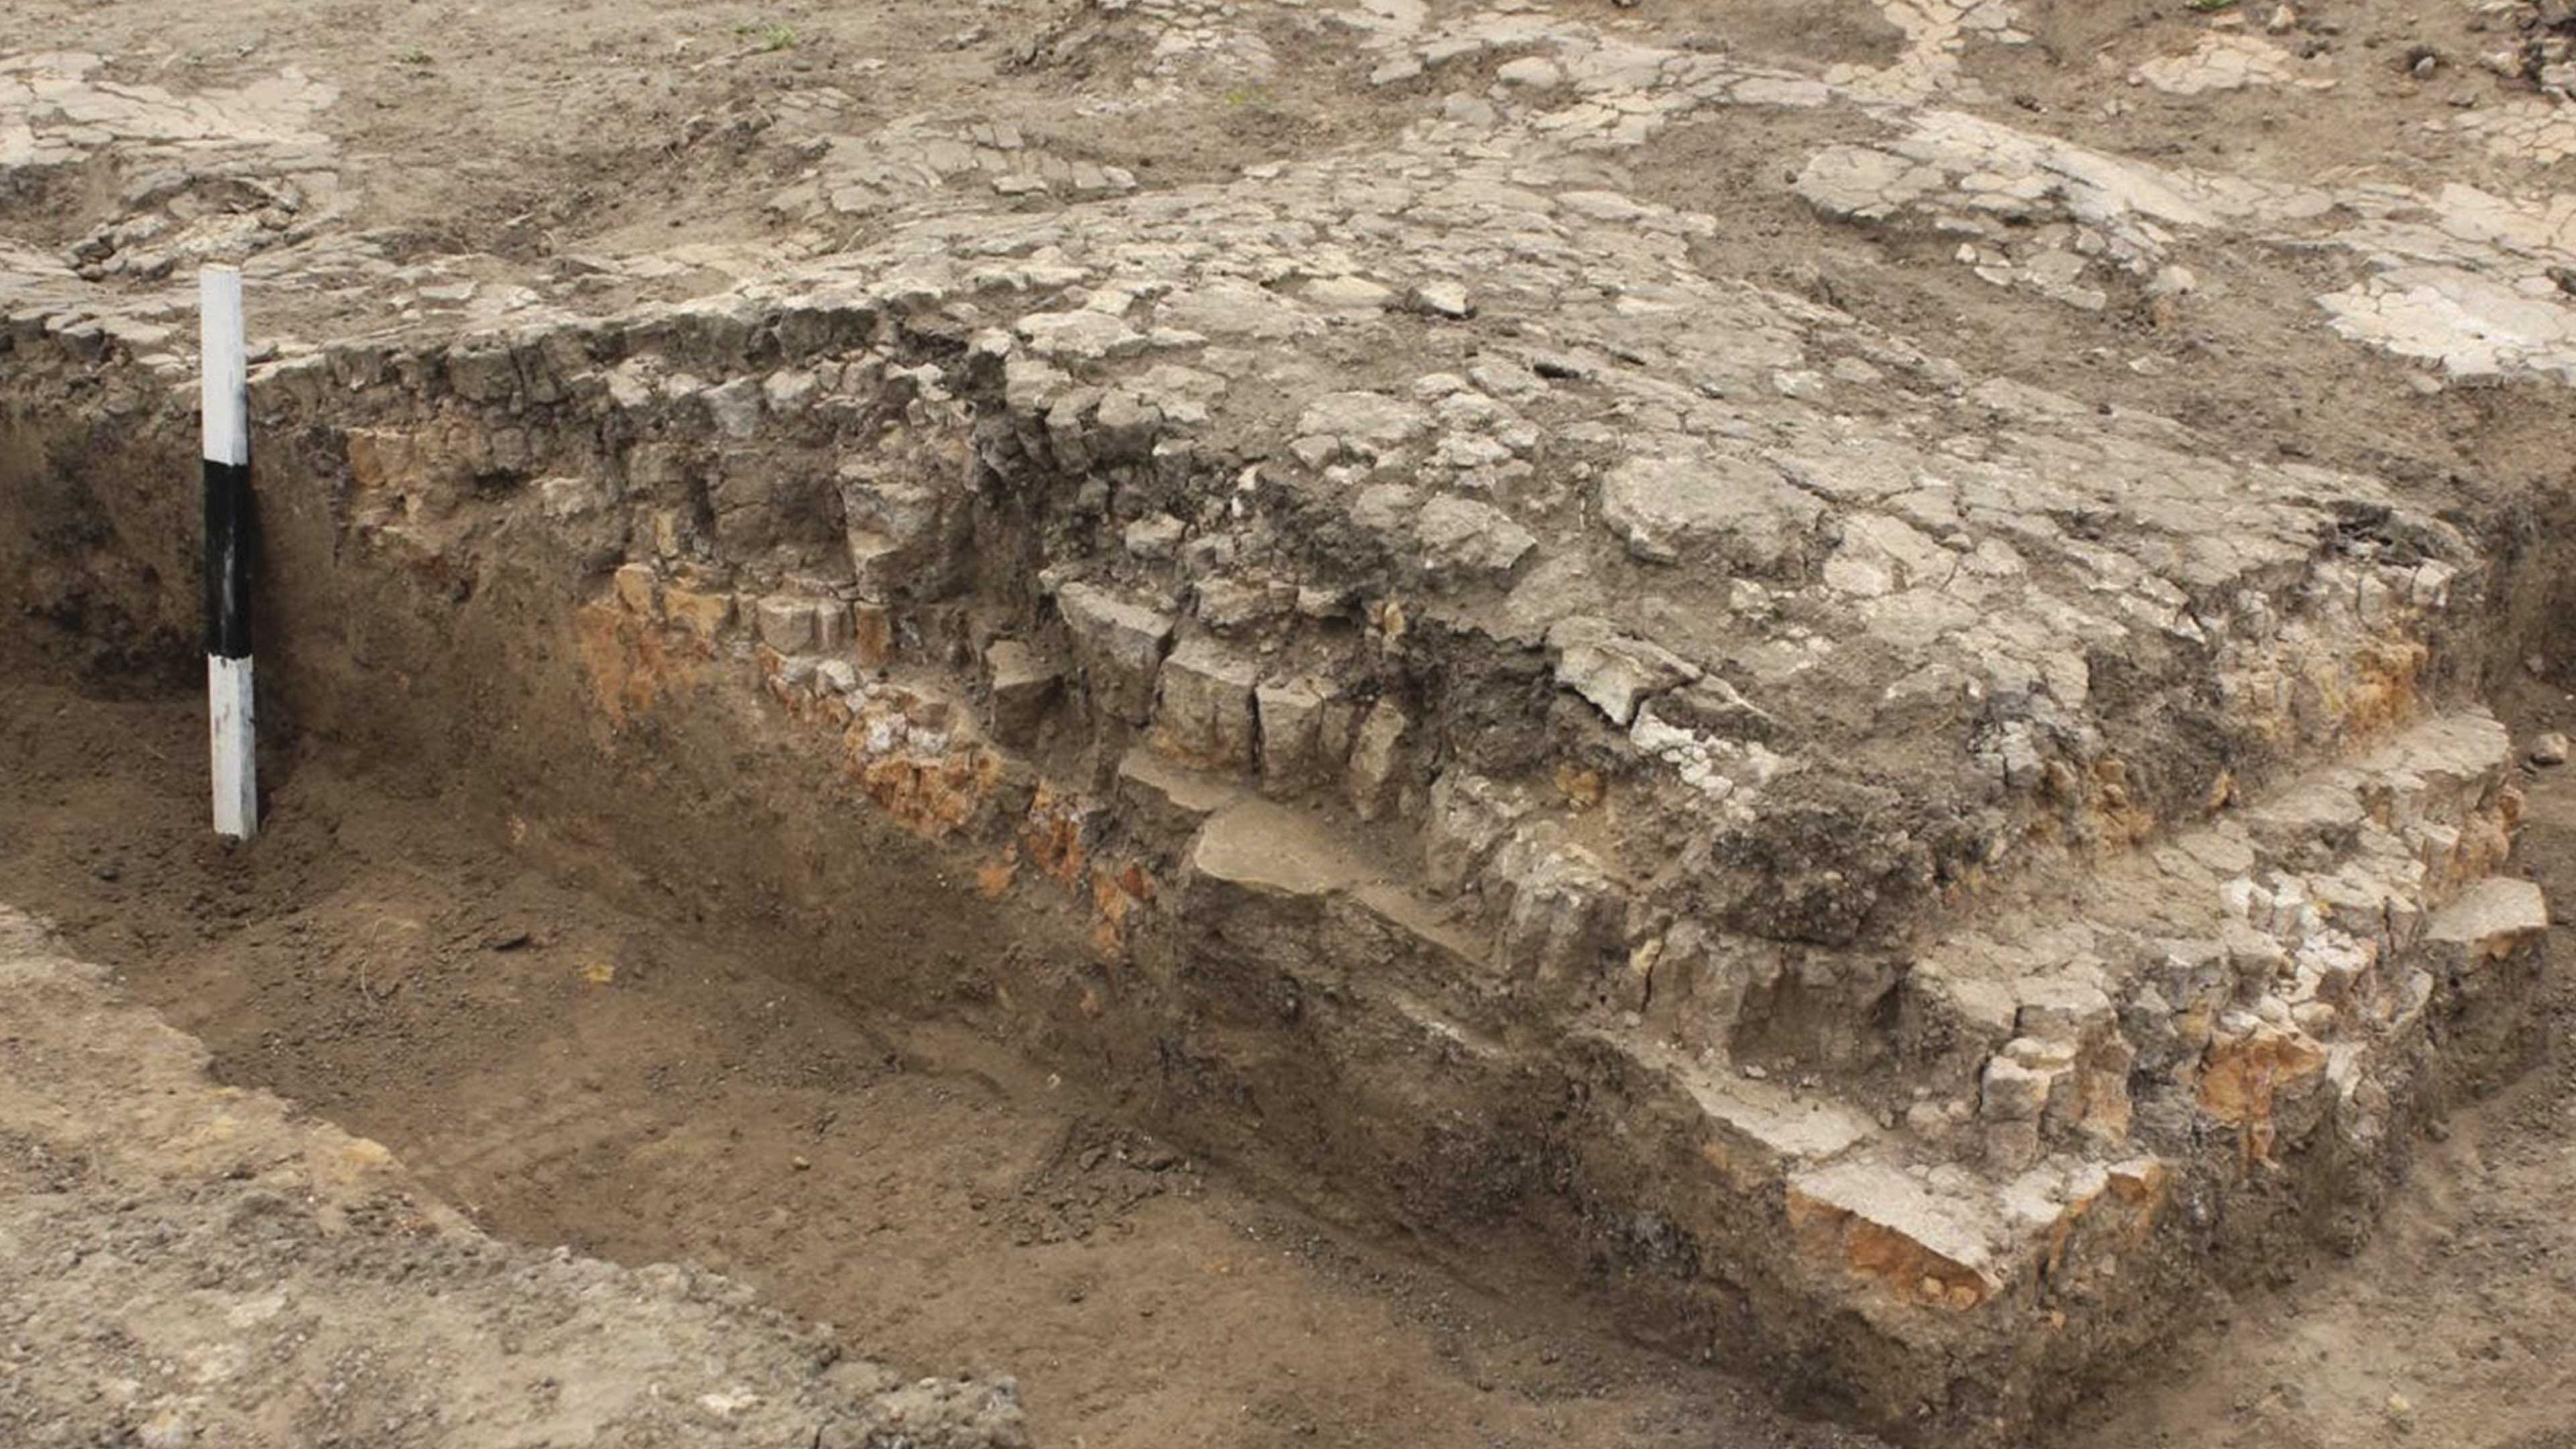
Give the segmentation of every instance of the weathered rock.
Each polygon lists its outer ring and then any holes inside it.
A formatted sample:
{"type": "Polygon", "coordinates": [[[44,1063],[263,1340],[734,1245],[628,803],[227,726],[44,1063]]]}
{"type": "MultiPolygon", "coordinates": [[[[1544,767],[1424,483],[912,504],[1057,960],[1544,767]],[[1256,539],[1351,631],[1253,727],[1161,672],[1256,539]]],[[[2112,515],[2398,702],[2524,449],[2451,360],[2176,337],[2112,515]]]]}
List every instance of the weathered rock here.
{"type": "Polygon", "coordinates": [[[1160,677],[1160,700],[1154,716],[1156,745],[1184,759],[1232,771],[1252,768],[1257,734],[1254,710],[1255,666],[1212,638],[1200,636],[1184,641],[1165,659],[1160,677]]]}
{"type": "Polygon", "coordinates": [[[1680,451],[1670,454],[1633,458],[1612,469],[1601,486],[1601,519],[1640,560],[1664,564],[1707,558],[1759,573],[1779,571],[1801,551],[1808,532],[1824,512],[1822,502],[1790,485],[1773,466],[1729,453],[1680,451]]]}
{"type": "Polygon", "coordinates": [[[1296,425],[1298,434],[1336,438],[1344,448],[1362,457],[1377,458],[1418,437],[1427,424],[1426,412],[1416,404],[1377,393],[1356,391],[1328,394],[1308,406],[1296,425]]]}
{"type": "Polygon", "coordinates": [[[2436,951],[2436,959],[2457,970],[2473,971],[2525,948],[2546,935],[2550,919],[2545,899],[2537,884],[2502,876],[2491,876],[2475,884],[2432,916],[2426,927],[2426,940],[2436,951]]]}
{"type": "Polygon", "coordinates": [[[1412,723],[1404,711],[1391,699],[1381,697],[1362,718],[1351,741],[1346,776],[1351,807],[1362,821],[1376,821],[1398,805],[1408,759],[1404,744],[1412,723]]]}
{"type": "Polygon", "coordinates": [[[839,483],[850,560],[862,597],[879,602],[905,598],[936,599],[947,593],[953,566],[952,517],[940,490],[905,473],[899,466],[870,459],[850,461],[842,467],[839,483]]]}
{"type": "Polygon", "coordinates": [[[1605,620],[1586,616],[1563,620],[1551,627],[1547,637],[1558,683],[1584,696],[1614,724],[1625,727],[1633,722],[1642,701],[1664,691],[1700,679],[1702,671],[1659,646],[1620,634],[1605,620]]]}
{"type": "Polygon", "coordinates": [[[1175,558],[1185,530],[1181,520],[1168,514],[1157,514],[1128,523],[1123,533],[1123,542],[1128,552],[1140,559],[1162,561],[1175,558]]]}
{"type": "Polygon", "coordinates": [[[761,642],[784,654],[804,654],[814,652],[818,645],[813,600],[798,596],[771,596],[760,600],[755,611],[757,632],[761,642]]]}
{"type": "Polygon", "coordinates": [[[1424,503],[1414,523],[1425,575],[1436,584],[1507,582],[1513,568],[1536,547],[1536,538],[1496,507],[1448,494],[1439,494],[1424,503]]]}
{"type": "Polygon", "coordinates": [[[1039,658],[1026,643],[1013,639],[996,640],[985,652],[991,734],[999,743],[1023,747],[1034,741],[1055,698],[1061,679],[1061,670],[1039,658]]]}
{"type": "Polygon", "coordinates": [[[1071,583],[1058,590],[1057,601],[1094,700],[1112,715],[1140,725],[1150,717],[1162,661],[1174,629],[1170,616],[1121,599],[1089,584],[1071,583]]]}
{"type": "Polygon", "coordinates": [[[1551,986],[1590,987],[1607,979],[1610,959],[1625,954],[1620,932],[1625,906],[1600,859],[1548,829],[1517,832],[1496,854],[1492,869],[1509,894],[1497,950],[1500,962],[1517,977],[1551,986]]]}
{"type": "Polygon", "coordinates": [[[1490,779],[1453,767],[1432,784],[1423,834],[1424,884],[1436,893],[1455,893],[1474,881],[1497,848],[1510,836],[1513,825],[1534,808],[1524,793],[1490,779]]]}
{"type": "Polygon", "coordinates": [[[736,600],[730,592],[688,586],[675,582],[664,584],[662,592],[664,614],[673,622],[703,637],[714,637],[732,624],[736,615],[736,600]]]}
{"type": "Polygon", "coordinates": [[[1462,284],[1451,281],[1433,281],[1421,284],[1413,291],[1413,300],[1422,310],[1444,317],[1463,320],[1474,315],[1475,307],[1468,289],[1462,284]]]}

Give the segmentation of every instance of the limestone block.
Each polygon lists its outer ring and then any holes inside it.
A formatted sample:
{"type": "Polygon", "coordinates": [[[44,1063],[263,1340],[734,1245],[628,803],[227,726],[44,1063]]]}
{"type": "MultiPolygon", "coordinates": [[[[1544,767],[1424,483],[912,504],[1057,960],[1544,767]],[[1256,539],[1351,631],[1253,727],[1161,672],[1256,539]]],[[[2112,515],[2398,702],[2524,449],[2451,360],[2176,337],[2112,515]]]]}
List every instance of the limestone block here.
{"type": "Polygon", "coordinates": [[[1175,626],[1168,615],[1121,599],[1093,585],[1074,583],[1059,589],[1057,600],[1093,700],[1108,713],[1136,724],[1145,724],[1154,706],[1156,681],[1175,626]]]}
{"type": "Polygon", "coordinates": [[[1502,958],[1517,977],[1543,982],[1587,983],[1598,973],[1606,950],[1616,943],[1615,916],[1618,909],[1599,868],[1570,846],[1565,853],[1550,856],[1513,894],[1503,927],[1502,958]]]}
{"type": "Polygon", "coordinates": [[[1256,666],[1212,638],[1200,635],[1181,643],[1163,663],[1154,735],[1156,746],[1178,757],[1227,769],[1248,769],[1254,764],[1256,666]]]}
{"type": "Polygon", "coordinates": [[[2476,883],[2433,915],[2425,931],[2425,946],[2438,962],[2458,972],[2472,971],[2509,956],[2545,936],[2550,922],[2545,898],[2536,883],[2503,876],[2491,876],[2476,883]]]}
{"type": "Polygon", "coordinates": [[[713,637],[734,622],[736,607],[734,596],[728,592],[687,587],[675,583],[666,585],[663,592],[665,613],[672,622],[704,637],[713,637]]]}
{"type": "Polygon", "coordinates": [[[1085,440],[1091,452],[1101,462],[1115,464],[1137,461],[1149,455],[1163,419],[1159,409],[1128,391],[1113,389],[1104,394],[1093,417],[1093,430],[1085,440]]]}
{"type": "Polygon", "coordinates": [[[852,657],[861,668],[873,669],[882,668],[891,662],[895,651],[895,635],[893,615],[882,603],[861,602],[850,609],[852,657]]]}
{"type": "Polygon", "coordinates": [[[1130,554],[1140,559],[1165,562],[1175,557],[1185,530],[1181,520],[1167,513],[1158,513],[1130,522],[1123,531],[1124,546],[1130,554]]]}
{"type": "Polygon", "coordinates": [[[1321,725],[1326,697],[1324,685],[1308,676],[1261,683],[1255,692],[1260,748],[1260,770],[1264,789],[1275,794],[1292,792],[1314,781],[1321,772],[1321,725]]]}
{"type": "Polygon", "coordinates": [[[1610,470],[1600,489],[1600,515],[1605,525],[1625,543],[1631,556],[1649,562],[1669,564],[1707,556],[1759,573],[1781,567],[1823,513],[1823,501],[1790,485],[1772,465],[1722,452],[1677,452],[1633,458],[1610,470]]]}
{"type": "Polygon", "coordinates": [[[851,565],[861,593],[868,599],[935,598],[944,593],[954,561],[948,514],[941,491],[906,471],[877,459],[853,459],[842,467],[838,480],[851,565]]]}
{"type": "Polygon", "coordinates": [[[2114,1016],[2112,1000],[2098,985],[2071,972],[2020,982],[2016,1027],[2023,1035],[2045,1041],[2075,1044],[2092,1039],[2112,1028],[2114,1016]]]}
{"type": "Polygon", "coordinates": [[[1517,834],[1494,854],[1493,873],[1510,893],[1499,944],[1500,960],[1515,978],[1546,983],[1587,984],[1597,976],[1604,961],[1620,947],[1625,903],[1600,860],[1585,848],[1564,839],[1562,832],[1546,824],[1517,834]]]}
{"type": "Polygon", "coordinates": [[[1998,1055],[1987,1062],[1980,1084],[1980,1114],[1998,1122],[2019,1121],[2036,1122],[2046,1107],[2049,1092],[2057,1076],[2056,1072],[2025,1066],[2008,1055],[1998,1055]]]}
{"type": "Polygon", "coordinates": [[[1696,921],[1680,920],[1663,936],[1654,961],[1647,1002],[1642,1008],[1650,1027],[1678,1034],[1684,1041],[1722,1047],[1731,1041],[1755,977],[1749,956],[1766,948],[1719,936],[1696,921]]]}
{"type": "Polygon", "coordinates": [[[630,611],[648,616],[654,613],[658,579],[651,565],[640,563],[627,563],[617,568],[612,577],[612,587],[619,602],[630,611]]]}
{"type": "Polygon", "coordinates": [[[818,644],[813,600],[801,596],[775,595],[761,599],[755,607],[756,632],[761,642],[784,655],[800,655],[814,652],[818,644]]]}
{"type": "Polygon", "coordinates": [[[1389,453],[1418,436],[1427,427],[1428,415],[1419,405],[1378,393],[1353,391],[1327,394],[1310,403],[1295,427],[1296,434],[1335,437],[1350,452],[1370,459],[1389,453]]]}
{"type": "Polygon", "coordinates": [[[834,598],[818,598],[814,603],[814,646],[831,656],[850,651],[850,606],[834,598]]]}
{"type": "Polygon", "coordinates": [[[1438,894],[1456,893],[1474,879],[1517,822],[1531,807],[1524,791],[1452,767],[1431,786],[1422,844],[1424,885],[1438,894]]]}
{"type": "Polygon", "coordinates": [[[1035,739],[1060,684],[1061,670],[1038,657],[1024,642],[1005,638],[992,643],[985,652],[989,706],[989,728],[995,740],[1011,747],[1025,746],[1035,739]]]}
{"type": "Polygon", "coordinates": [[[1536,538],[1504,512],[1489,505],[1450,494],[1440,494],[1425,502],[1415,523],[1421,567],[1436,586],[1507,582],[1514,567],[1536,547],[1536,538]]]}
{"type": "Polygon", "coordinates": [[[1558,683],[1581,694],[1615,724],[1625,727],[1633,722],[1641,701],[1661,692],[1699,679],[1703,671],[1659,646],[1618,633],[1609,623],[1596,617],[1580,616],[1559,621],[1548,630],[1548,645],[1556,658],[1555,672],[1558,683]]]}
{"type": "Polygon", "coordinates": [[[1994,1169],[2006,1172],[2025,1171],[2037,1163],[2042,1154],[2040,1124],[2035,1121],[1996,1121],[1985,1124],[1984,1142],[1987,1164],[1994,1169]]]}
{"type": "Polygon", "coordinates": [[[1352,807],[1363,821],[1377,821],[1396,806],[1406,754],[1403,743],[1411,724],[1407,714],[1390,698],[1380,698],[1359,723],[1351,743],[1345,779],[1352,807]]]}

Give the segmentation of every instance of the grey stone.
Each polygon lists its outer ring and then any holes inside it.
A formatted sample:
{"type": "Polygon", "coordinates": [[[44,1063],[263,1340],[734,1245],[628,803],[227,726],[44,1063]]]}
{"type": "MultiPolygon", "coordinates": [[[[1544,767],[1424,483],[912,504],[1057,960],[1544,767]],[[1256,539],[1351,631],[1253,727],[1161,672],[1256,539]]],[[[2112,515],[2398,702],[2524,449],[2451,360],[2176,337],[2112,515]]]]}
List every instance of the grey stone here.
{"type": "Polygon", "coordinates": [[[1777,569],[1824,512],[1822,501],[1790,485],[1772,465],[1723,452],[1679,452],[1628,459],[1612,470],[1601,486],[1601,519],[1637,559],[1668,565],[1701,556],[1759,572],[1777,569]]]}
{"type": "Polygon", "coordinates": [[[1155,713],[1154,741],[1159,748],[1193,762],[1231,770],[1249,769],[1253,764],[1256,735],[1254,708],[1255,666],[1212,638],[1199,635],[1183,642],[1165,659],[1160,678],[1160,700],[1155,713]]]}
{"type": "Polygon", "coordinates": [[[1417,404],[1376,392],[1352,391],[1327,394],[1311,402],[1297,421],[1296,433],[1337,436],[1348,450],[1370,457],[1382,456],[1419,436],[1428,424],[1428,414],[1417,404]]]}
{"type": "Polygon", "coordinates": [[[1263,789],[1275,794],[1291,793],[1313,782],[1321,771],[1321,719],[1326,697],[1324,686],[1310,677],[1262,682],[1255,692],[1263,789]]]}
{"type": "Polygon", "coordinates": [[[1058,590],[1057,601],[1095,703],[1112,715],[1141,726],[1152,714],[1157,676],[1174,627],[1170,616],[1127,601],[1089,584],[1071,583],[1058,590]]]}
{"type": "Polygon", "coordinates": [[[1062,670],[1040,658],[1026,643],[1012,638],[994,641],[985,651],[991,733],[997,741],[1017,748],[1035,740],[1060,684],[1062,670]]]}
{"type": "Polygon", "coordinates": [[[1522,791],[1455,767],[1443,772],[1430,789],[1422,842],[1424,884],[1433,891],[1445,894],[1458,892],[1472,882],[1515,824],[1532,806],[1522,791]]]}
{"type": "Polygon", "coordinates": [[[1474,316],[1476,309],[1469,291],[1462,283],[1446,280],[1425,282],[1414,289],[1412,296],[1415,305],[1424,311],[1448,318],[1461,320],[1474,316]]]}
{"type": "Polygon", "coordinates": [[[1513,568],[1536,547],[1536,537],[1496,507],[1450,494],[1438,494],[1424,504],[1414,524],[1425,574],[1436,583],[1506,582],[1513,568]]]}
{"type": "Polygon", "coordinates": [[[1347,793],[1353,809],[1362,821],[1372,822],[1382,818],[1398,805],[1406,756],[1404,742],[1412,723],[1407,715],[1392,699],[1381,697],[1361,719],[1352,738],[1346,771],[1347,793]]]}
{"type": "Polygon", "coordinates": [[[1981,1079],[1980,1114],[1998,1122],[2037,1122],[2044,1110],[2057,1073],[2026,1066],[2006,1055],[1998,1055],[1988,1060],[1981,1079]]]}
{"type": "Polygon", "coordinates": [[[1659,646],[1620,633],[1605,620],[1587,615],[1561,620],[1549,628],[1547,639],[1558,683],[1581,694],[1615,724],[1624,728],[1633,722],[1643,699],[1701,678],[1702,670],[1659,646]]]}
{"type": "Polygon", "coordinates": [[[1495,854],[1493,869],[1510,890],[1498,947],[1503,966],[1516,978],[1548,985],[1588,986],[1618,947],[1623,904],[1601,861],[1581,846],[1563,840],[1552,828],[1518,834],[1495,854]]]}
{"type": "Polygon", "coordinates": [[[1157,513],[1128,523],[1122,534],[1125,549],[1136,558],[1152,561],[1168,561],[1177,555],[1185,527],[1181,520],[1167,513],[1157,513]]]}

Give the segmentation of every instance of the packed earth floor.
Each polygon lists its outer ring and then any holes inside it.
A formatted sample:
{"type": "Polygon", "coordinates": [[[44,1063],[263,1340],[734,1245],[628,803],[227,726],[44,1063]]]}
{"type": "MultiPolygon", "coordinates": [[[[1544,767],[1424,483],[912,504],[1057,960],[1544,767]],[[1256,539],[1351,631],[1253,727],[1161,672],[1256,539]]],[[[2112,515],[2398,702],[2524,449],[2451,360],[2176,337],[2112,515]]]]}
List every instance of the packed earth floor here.
{"type": "Polygon", "coordinates": [[[0,3],[0,1444],[1574,1445],[2576,1446],[2576,930],[2576,278],[2576,13],[2560,0],[1811,0],[1156,0],[574,5],[0,3]],[[254,841],[209,834],[199,625],[195,272],[236,263],[250,295],[263,815],[254,841]]]}

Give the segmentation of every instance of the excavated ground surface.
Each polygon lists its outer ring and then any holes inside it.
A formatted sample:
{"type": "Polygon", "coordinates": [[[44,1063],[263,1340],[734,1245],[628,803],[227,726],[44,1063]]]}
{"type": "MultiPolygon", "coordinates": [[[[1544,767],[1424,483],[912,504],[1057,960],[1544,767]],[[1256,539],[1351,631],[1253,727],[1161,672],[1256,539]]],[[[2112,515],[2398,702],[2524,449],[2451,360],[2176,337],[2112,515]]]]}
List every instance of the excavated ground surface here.
{"type": "Polygon", "coordinates": [[[751,1291],[714,1274],[666,1264],[639,1270],[493,1241],[429,1193],[376,1142],[354,1137],[271,1094],[212,1081],[202,1047],[111,986],[107,969],[79,961],[37,919],[0,910],[0,1037],[11,1053],[0,1091],[0,1303],[8,1350],[0,1360],[0,1431],[13,1446],[153,1444],[456,1445],[559,1443],[892,1446],[1011,1449],[1028,1443],[1011,1384],[925,1379],[909,1384],[820,1331],[753,1304],[751,1291]]]}
{"type": "MultiPolygon", "coordinates": [[[[1230,1175],[1127,1126],[1115,1100],[1038,1069],[967,1020],[905,1025],[819,989],[812,942],[737,920],[716,928],[615,904],[529,870],[523,853],[458,821],[450,804],[332,759],[286,763],[261,852],[243,859],[199,831],[192,773],[204,723],[193,701],[105,701],[16,679],[0,695],[0,749],[13,764],[0,811],[0,872],[88,958],[116,964],[122,987],[206,1044],[217,1079],[264,1086],[396,1151],[422,1189],[500,1239],[638,1264],[690,1262],[758,1288],[763,1303],[833,1327],[849,1349],[916,1370],[1015,1376],[1032,1435],[1042,1444],[1780,1445],[1814,1449],[1864,1442],[1834,1429],[1778,1419],[1753,1386],[1617,1342],[1560,1282],[1504,1294],[1465,1287],[1394,1250],[1259,1201],[1230,1175]]],[[[28,1300],[69,1312],[88,1287],[31,1262],[28,1300]]],[[[56,1079],[24,1077],[0,1076],[44,1101],[56,1079]]],[[[49,1371],[32,1352],[6,1366],[30,1377],[49,1371]]]]}
{"type": "Polygon", "coordinates": [[[27,625],[9,644],[7,900],[48,913],[217,1052],[217,1066],[368,1130],[504,1236],[723,1266],[901,1363],[1018,1373],[1052,1442],[1820,1442],[1690,1361],[1746,1367],[1787,1403],[1930,1439],[2021,1436],[2070,1414],[2100,1441],[2553,1443],[2550,1341],[2567,1319],[2565,1083],[2547,1048],[2562,1018],[2545,901],[2566,899],[2566,771],[2530,761],[2567,709],[2576,338],[2576,17],[2562,5],[1508,4],[1084,2],[822,9],[198,6],[183,16],[13,3],[0,91],[0,580],[27,625]],[[271,833],[237,854],[194,837],[188,272],[245,257],[257,323],[271,833]]]}

